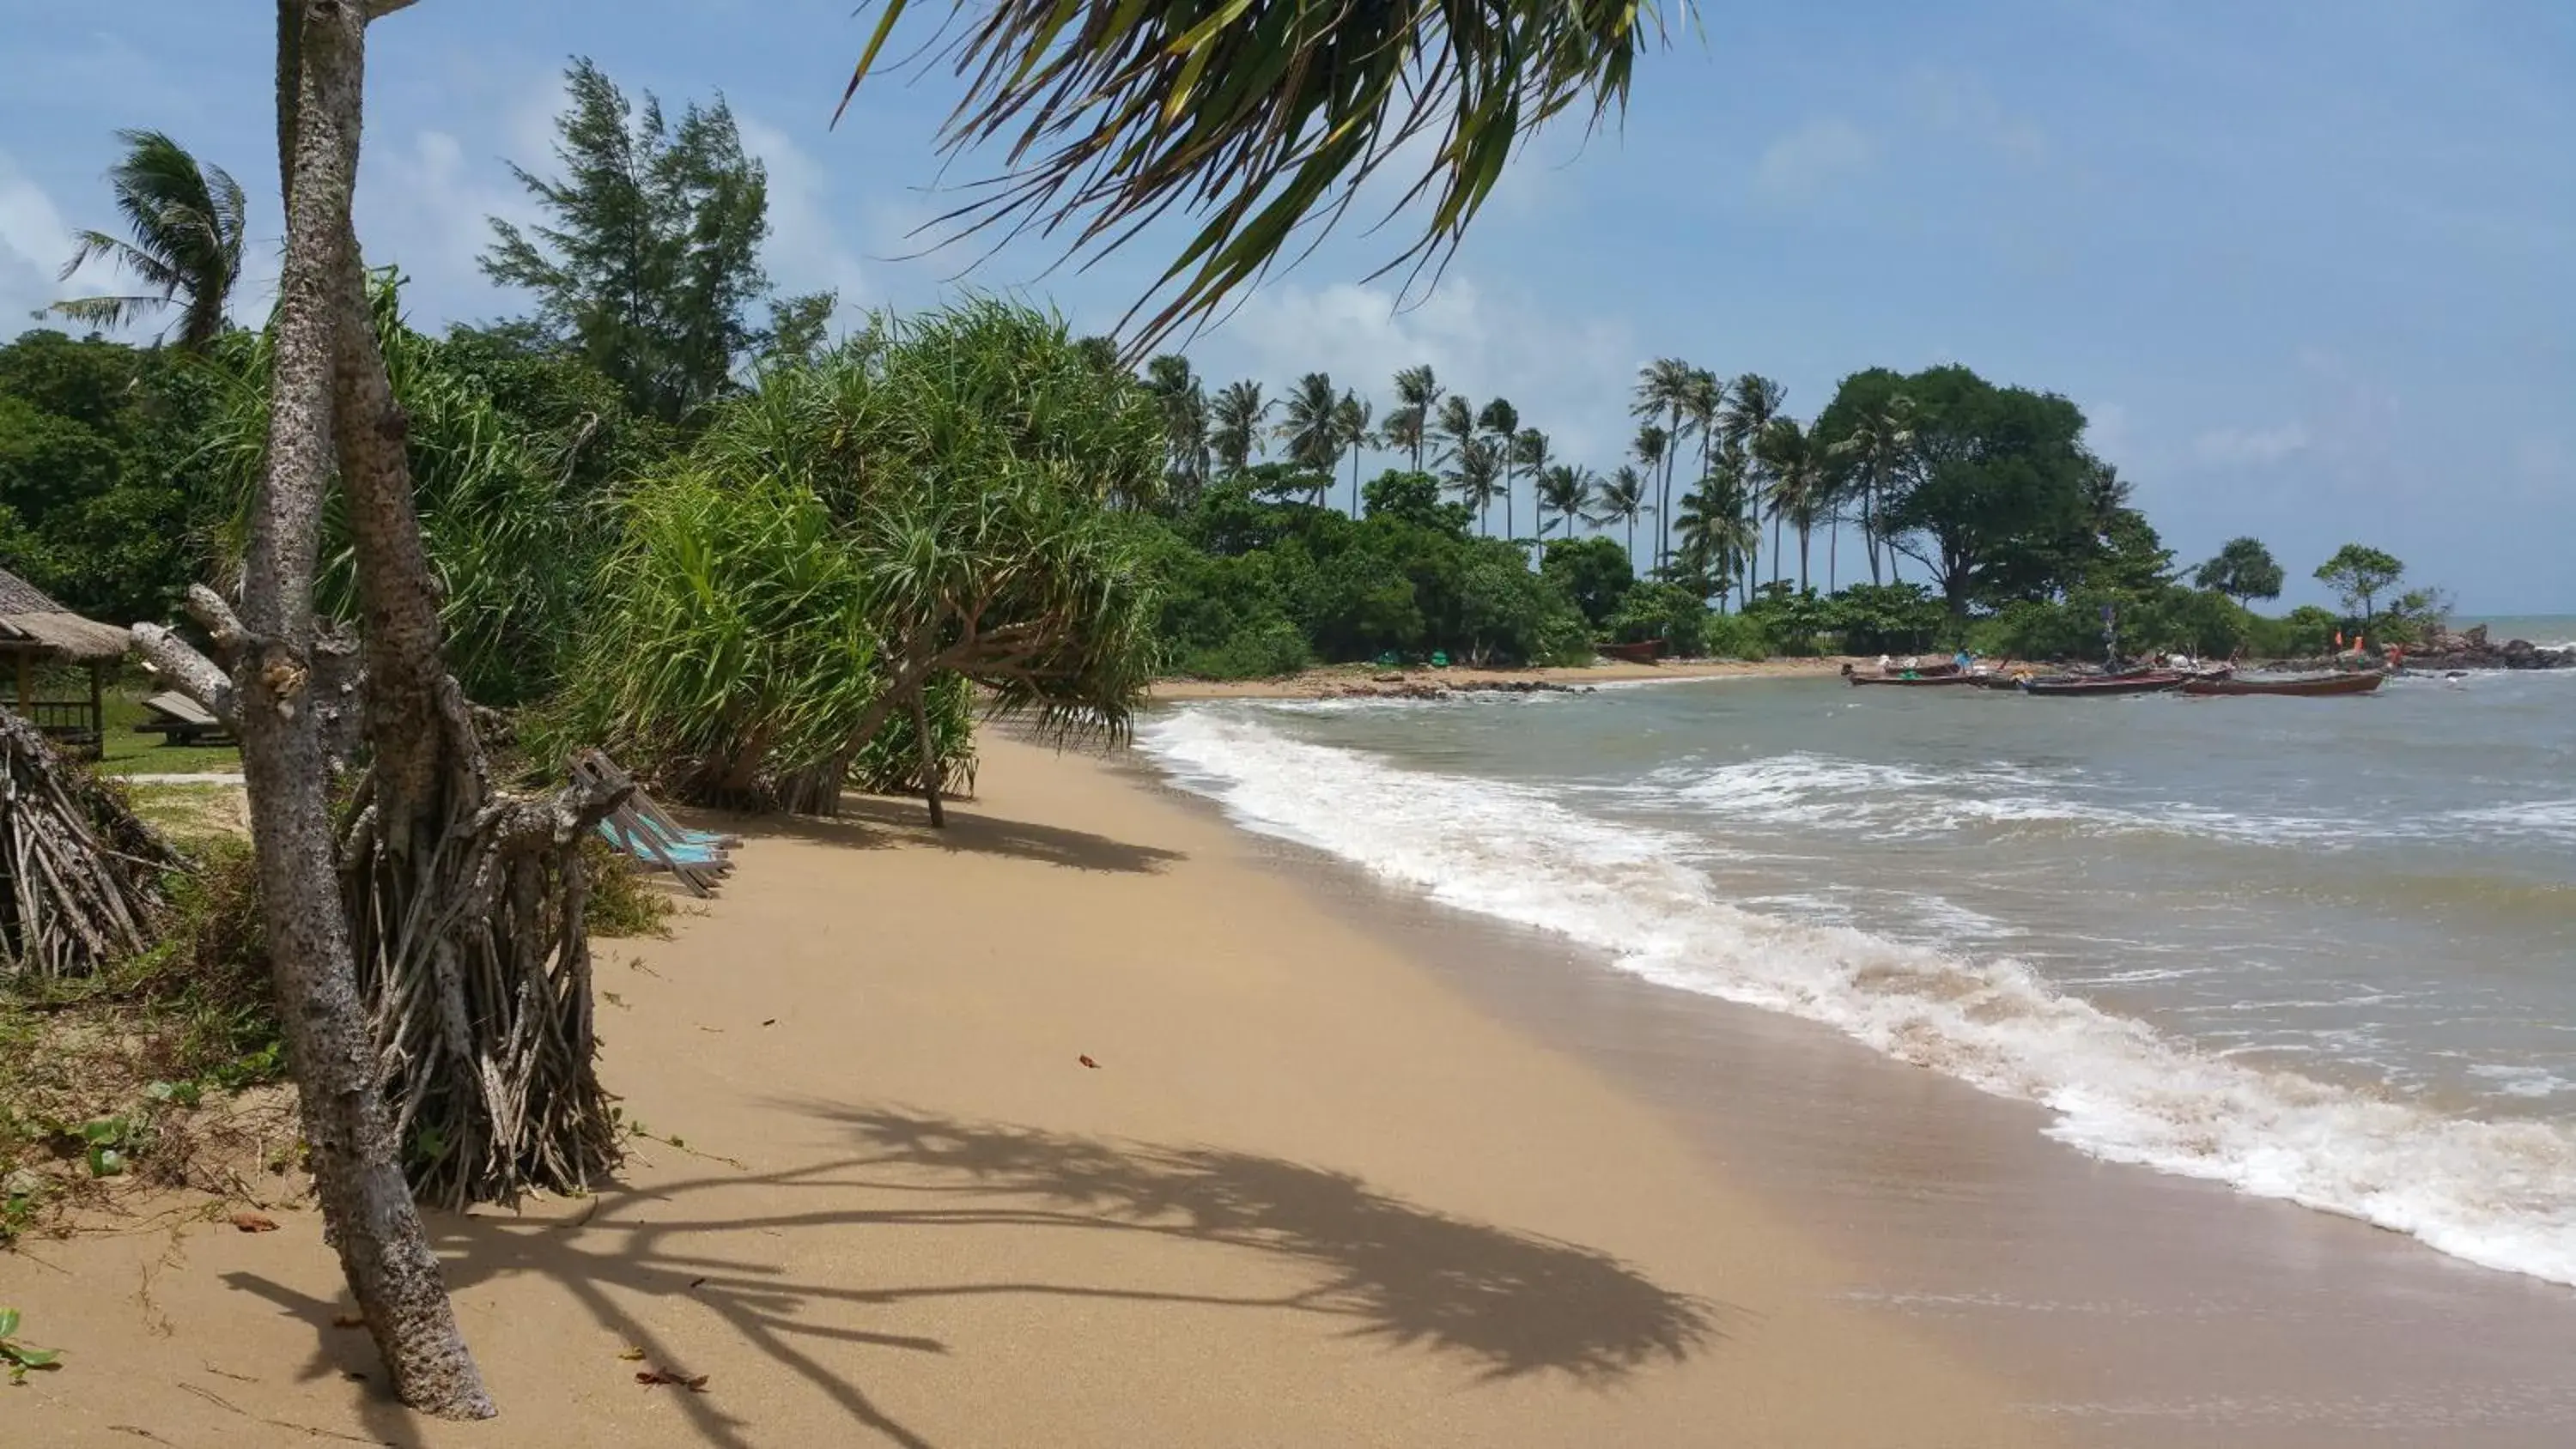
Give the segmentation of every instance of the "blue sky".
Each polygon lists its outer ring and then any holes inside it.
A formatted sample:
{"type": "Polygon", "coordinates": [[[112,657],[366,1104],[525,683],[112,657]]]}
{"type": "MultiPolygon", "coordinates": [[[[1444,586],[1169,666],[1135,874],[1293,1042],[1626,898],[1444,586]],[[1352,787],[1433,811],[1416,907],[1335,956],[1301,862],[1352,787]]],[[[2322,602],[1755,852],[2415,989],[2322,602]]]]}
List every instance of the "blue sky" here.
{"type": "MultiPolygon", "coordinates": [[[[1479,401],[1500,392],[1575,459],[1614,466],[1629,434],[1625,396],[1637,365],[1660,354],[1781,379],[1792,411],[1809,416],[1852,369],[1951,362],[2075,398],[2168,542],[2188,561],[2240,531],[2263,537],[2290,568],[2294,601],[2322,601],[2307,571],[2350,538],[2390,548],[2472,614],[2576,610],[2566,549],[2576,510],[2576,7],[2561,0],[2237,4],[1960,0],[1944,5],[1710,6],[1704,31],[1642,65],[1623,129],[1544,135],[1504,184],[1437,291],[1399,312],[1392,283],[1363,283],[1389,243],[1352,233],[1261,290],[1190,353],[1212,379],[1257,376],[1276,394],[1310,367],[1383,398],[1396,368],[1422,361],[1479,401]]],[[[416,322],[490,318],[516,309],[475,270],[490,214],[528,214],[502,160],[542,161],[566,56],[590,54],[624,86],[677,101],[725,92],[772,173],[772,276],[786,288],[838,287],[852,310],[935,299],[967,255],[915,258],[907,232],[940,209],[932,134],[955,94],[941,75],[872,84],[837,130],[826,123],[869,23],[840,0],[567,0],[541,5],[424,0],[374,29],[359,231],[372,259],[405,268],[416,322]]],[[[118,126],[158,126],[236,173],[258,198],[256,280],[242,310],[264,310],[278,231],[264,10],[192,3],[80,7],[0,2],[0,326],[53,298],[66,228],[109,221],[102,181],[118,126]]],[[[1088,331],[1110,325],[1150,275],[1168,231],[1084,274],[1032,246],[987,259],[967,280],[1052,301],[1088,331]]]]}

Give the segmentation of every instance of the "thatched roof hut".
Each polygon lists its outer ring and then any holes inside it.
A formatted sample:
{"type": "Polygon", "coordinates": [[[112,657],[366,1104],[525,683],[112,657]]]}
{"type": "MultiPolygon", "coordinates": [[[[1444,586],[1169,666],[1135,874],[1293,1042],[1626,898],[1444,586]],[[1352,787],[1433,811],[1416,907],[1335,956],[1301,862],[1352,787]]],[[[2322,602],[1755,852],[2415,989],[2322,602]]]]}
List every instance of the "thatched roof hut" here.
{"type": "Polygon", "coordinates": [[[132,643],[128,630],[75,614],[15,574],[0,567],[0,663],[14,664],[17,712],[48,734],[79,744],[96,745],[103,737],[103,671],[126,653],[132,643]],[[64,663],[87,666],[89,688],[87,700],[47,701],[36,698],[35,671],[39,666],[64,663]]]}

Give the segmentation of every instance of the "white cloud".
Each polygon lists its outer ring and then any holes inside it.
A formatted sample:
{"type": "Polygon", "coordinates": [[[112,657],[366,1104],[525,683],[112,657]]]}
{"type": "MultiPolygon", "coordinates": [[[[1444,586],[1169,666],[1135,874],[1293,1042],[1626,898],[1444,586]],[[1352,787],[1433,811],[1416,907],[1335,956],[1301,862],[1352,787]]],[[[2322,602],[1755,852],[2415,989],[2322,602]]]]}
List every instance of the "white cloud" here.
{"type": "Polygon", "coordinates": [[[2306,449],[2311,441],[2303,424],[2294,421],[2266,428],[2224,428],[2201,433],[2194,441],[2194,452],[2204,462],[2222,465],[2257,465],[2274,463],[2306,449]]]}
{"type": "Polygon", "coordinates": [[[1964,134],[2023,164],[2036,164],[2048,159],[2049,139],[2036,123],[2008,111],[1983,80],[1969,74],[1927,65],[1916,72],[1914,84],[1920,113],[1934,126],[1964,134]]]}
{"type": "Polygon", "coordinates": [[[759,158],[767,171],[770,235],[762,257],[775,289],[788,296],[828,289],[839,293],[838,325],[853,326],[860,311],[875,298],[871,279],[858,254],[847,246],[833,216],[832,182],[825,170],[784,132],[738,110],[735,116],[746,148],[759,158]]]}
{"type": "Polygon", "coordinates": [[[378,150],[359,190],[359,234],[373,264],[398,264],[412,283],[406,299],[411,311],[462,319],[499,308],[500,294],[481,273],[476,261],[494,238],[489,218],[496,216],[524,224],[538,217],[533,202],[496,158],[473,162],[458,137],[440,130],[422,130],[378,150]]]}
{"type": "MultiPolygon", "coordinates": [[[[51,303],[67,297],[101,295],[111,290],[116,275],[104,264],[94,263],[67,281],[58,280],[59,269],[71,256],[74,242],[62,215],[48,194],[21,170],[11,155],[0,149],[0,342],[15,336],[51,303]]],[[[55,318],[48,325],[67,327],[71,325],[55,318]]]]}
{"type": "Polygon", "coordinates": [[[1754,177],[1755,193],[1768,200],[1794,205],[1810,203],[1871,168],[1876,159],[1877,145],[1871,136],[1849,121],[1836,116],[1813,120],[1773,141],[1758,160],[1754,177]]]}

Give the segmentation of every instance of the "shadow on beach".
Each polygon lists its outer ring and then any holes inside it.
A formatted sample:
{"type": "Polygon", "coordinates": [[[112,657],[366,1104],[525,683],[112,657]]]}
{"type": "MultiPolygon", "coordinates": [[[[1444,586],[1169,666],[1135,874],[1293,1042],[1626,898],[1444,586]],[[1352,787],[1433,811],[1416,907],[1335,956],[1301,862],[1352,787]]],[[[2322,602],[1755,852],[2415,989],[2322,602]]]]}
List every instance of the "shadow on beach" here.
{"type": "Polygon", "coordinates": [[[888,848],[897,844],[932,847],[953,853],[988,855],[1085,871],[1150,874],[1186,857],[1180,852],[1126,842],[1092,832],[994,817],[950,803],[945,830],[930,829],[922,803],[917,799],[852,795],[845,797],[837,817],[770,815],[724,819],[724,827],[750,840],[791,839],[858,849],[888,848]]]}
{"type": "MultiPolygon", "coordinates": [[[[1719,1335],[1717,1306],[1661,1287],[1608,1253],[1437,1212],[1376,1191],[1348,1174],[1238,1151],[1112,1141],[910,1112],[792,1104],[846,1132],[851,1151],[808,1166],[768,1173],[722,1171],[640,1189],[611,1188],[563,1218],[435,1217],[451,1289],[462,1294],[512,1274],[538,1274],[563,1287],[607,1330],[657,1364],[688,1365],[691,1344],[666,1342],[628,1305],[680,1292],[717,1313],[744,1342],[827,1395],[853,1420],[897,1446],[930,1443],[870,1398],[838,1353],[849,1348],[946,1355],[949,1343],[881,1326],[907,1304],[995,1295],[1107,1300],[1306,1315],[1391,1351],[1421,1351],[1455,1361],[1481,1383],[1560,1373],[1588,1386],[1608,1386],[1645,1367],[1685,1360],[1719,1335]],[[1304,1281],[1290,1291],[1252,1294],[1095,1281],[795,1282],[768,1259],[782,1236],[809,1261],[834,1233],[914,1227],[1109,1232],[1196,1250],[1212,1245],[1286,1262],[1304,1281]],[[757,1194],[766,1210],[733,1211],[741,1193],[757,1194]],[[748,1259],[727,1254],[727,1241],[760,1245],[748,1259]]],[[[311,1374],[363,1366],[365,1335],[330,1328],[344,1305],[288,1296],[257,1280],[235,1282],[312,1321],[322,1344],[311,1374]]],[[[749,1445],[755,1431],[720,1385],[672,1399],[708,1444],[749,1445]]],[[[1186,1256],[1156,1265],[1158,1286],[1187,1270],[1186,1256]]],[[[866,1264],[872,1254],[833,1252],[834,1260],[866,1264]]]]}

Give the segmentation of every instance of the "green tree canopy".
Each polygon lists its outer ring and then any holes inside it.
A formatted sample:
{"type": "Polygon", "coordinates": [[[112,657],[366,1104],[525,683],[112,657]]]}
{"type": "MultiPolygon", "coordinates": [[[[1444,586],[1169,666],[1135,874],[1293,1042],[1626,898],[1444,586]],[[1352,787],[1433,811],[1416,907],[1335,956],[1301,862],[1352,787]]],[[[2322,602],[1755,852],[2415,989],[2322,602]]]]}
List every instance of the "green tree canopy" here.
{"type": "Polygon", "coordinates": [[[2404,565],[2387,552],[2356,543],[2347,543],[2315,571],[2314,577],[2335,590],[2348,608],[2358,607],[2365,626],[2376,616],[2375,602],[2378,595],[2397,585],[2403,579],[2404,565]]]}
{"type": "Polygon", "coordinates": [[[828,294],[772,301],[768,331],[754,325],[751,311],[771,298],[759,250],[768,233],[765,170],[743,150],[734,117],[721,97],[711,106],[688,105],[674,126],[649,92],[637,108],[591,60],[580,57],[566,71],[568,106],[557,118],[559,179],[548,179],[514,163],[513,172],[550,218],[528,230],[494,217],[495,242],[480,261],[493,280],[534,294],[537,327],[618,382],[633,410],[675,422],[722,392],[740,361],[774,339],[801,356],[816,350],[833,303],[828,294]]]}
{"type": "Polygon", "coordinates": [[[2197,569],[2192,578],[2195,586],[2233,598],[2242,604],[2255,599],[2277,599],[2285,583],[2285,572],[2262,542],[2247,535],[2228,540],[2216,555],[2197,569]]]}
{"type": "MultiPolygon", "coordinates": [[[[1881,525],[1900,550],[1930,567],[1954,618],[1964,618],[1973,603],[2042,596],[2069,581],[2070,540],[2092,538],[2085,486],[2092,461],[2082,448],[2083,415],[2062,396],[1993,385],[1963,366],[1944,365],[1901,379],[1901,391],[1914,404],[1906,476],[1885,506],[1881,525]]],[[[1889,385],[1884,377],[1863,374],[1847,380],[1844,388],[1876,392],[1889,385]]],[[[1856,413],[1884,401],[1876,397],[1849,399],[1856,413]]]]}

